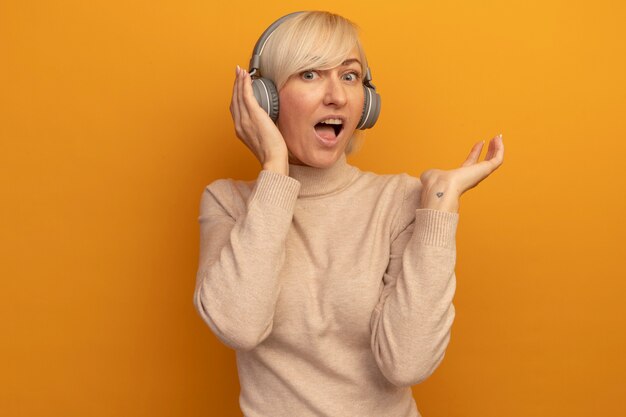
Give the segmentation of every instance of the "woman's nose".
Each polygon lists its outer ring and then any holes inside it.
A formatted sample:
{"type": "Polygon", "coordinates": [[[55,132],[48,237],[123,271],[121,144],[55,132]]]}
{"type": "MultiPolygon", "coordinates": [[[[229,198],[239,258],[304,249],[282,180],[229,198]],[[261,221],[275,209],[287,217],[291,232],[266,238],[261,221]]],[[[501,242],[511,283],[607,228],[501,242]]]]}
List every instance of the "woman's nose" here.
{"type": "Polygon", "coordinates": [[[347,97],[344,85],[341,82],[341,80],[332,77],[327,79],[325,87],[324,104],[327,105],[333,105],[339,107],[345,105],[347,101],[347,97]]]}

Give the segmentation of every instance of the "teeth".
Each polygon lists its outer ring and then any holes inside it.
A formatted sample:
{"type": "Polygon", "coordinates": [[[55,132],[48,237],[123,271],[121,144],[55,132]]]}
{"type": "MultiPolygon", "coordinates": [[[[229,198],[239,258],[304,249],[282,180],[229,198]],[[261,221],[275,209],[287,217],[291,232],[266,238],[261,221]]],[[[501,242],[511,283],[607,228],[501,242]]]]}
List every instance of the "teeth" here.
{"type": "Polygon", "coordinates": [[[339,119],[327,119],[320,122],[320,123],[336,125],[341,125],[342,123],[343,122],[339,119]]]}

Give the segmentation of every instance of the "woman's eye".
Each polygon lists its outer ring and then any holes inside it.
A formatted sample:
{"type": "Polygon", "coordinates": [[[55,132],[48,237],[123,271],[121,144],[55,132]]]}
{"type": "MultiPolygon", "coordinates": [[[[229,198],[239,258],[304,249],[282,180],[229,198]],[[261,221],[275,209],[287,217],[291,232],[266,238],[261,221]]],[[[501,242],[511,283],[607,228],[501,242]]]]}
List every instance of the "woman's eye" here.
{"type": "Polygon", "coordinates": [[[358,80],[359,76],[357,73],[353,72],[352,72],[344,75],[344,79],[347,81],[354,81],[358,80]]]}
{"type": "Polygon", "coordinates": [[[301,75],[303,79],[308,80],[314,80],[316,75],[314,71],[306,71],[301,74],[301,75]]]}

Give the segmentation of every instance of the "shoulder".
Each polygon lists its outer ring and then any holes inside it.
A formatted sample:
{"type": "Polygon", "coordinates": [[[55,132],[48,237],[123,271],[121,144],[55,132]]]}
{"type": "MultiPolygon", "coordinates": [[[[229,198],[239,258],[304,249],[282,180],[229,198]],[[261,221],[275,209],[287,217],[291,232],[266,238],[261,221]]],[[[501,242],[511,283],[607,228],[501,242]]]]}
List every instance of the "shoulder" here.
{"type": "Polygon", "coordinates": [[[256,181],[233,180],[235,179],[217,179],[204,188],[201,196],[200,207],[200,217],[215,215],[226,215],[236,219],[239,215],[245,211],[246,203],[256,181]]]}
{"type": "Polygon", "coordinates": [[[363,187],[370,188],[382,198],[388,198],[399,205],[402,205],[407,200],[419,202],[419,198],[422,188],[422,184],[419,178],[414,177],[406,173],[394,174],[379,174],[367,171],[360,171],[357,181],[363,187]]]}

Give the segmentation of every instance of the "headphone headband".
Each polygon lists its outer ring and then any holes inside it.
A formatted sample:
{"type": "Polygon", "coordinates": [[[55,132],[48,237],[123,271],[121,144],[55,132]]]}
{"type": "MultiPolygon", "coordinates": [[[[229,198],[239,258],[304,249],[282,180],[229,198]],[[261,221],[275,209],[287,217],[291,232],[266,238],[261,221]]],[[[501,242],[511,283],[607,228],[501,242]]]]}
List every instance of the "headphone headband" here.
{"type": "Polygon", "coordinates": [[[270,25],[263,33],[256,43],[254,48],[252,57],[250,61],[249,68],[249,72],[252,77],[259,69],[260,65],[260,57],[267,42],[276,28],[286,20],[297,15],[304,13],[302,10],[297,12],[293,12],[280,18],[270,25]]]}

